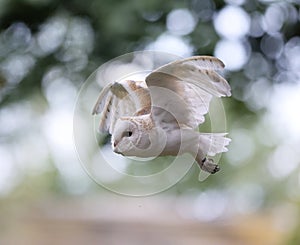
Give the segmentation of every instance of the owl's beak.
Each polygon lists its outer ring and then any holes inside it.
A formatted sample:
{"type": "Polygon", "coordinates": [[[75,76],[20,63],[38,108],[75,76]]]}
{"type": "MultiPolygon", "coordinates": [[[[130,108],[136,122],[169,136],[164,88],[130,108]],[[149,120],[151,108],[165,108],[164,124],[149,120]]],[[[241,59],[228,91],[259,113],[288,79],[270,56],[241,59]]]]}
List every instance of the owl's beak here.
{"type": "Polygon", "coordinates": [[[113,146],[113,150],[115,153],[123,155],[123,153],[119,151],[118,152],[117,146],[119,142],[118,141],[114,141],[113,146]]]}
{"type": "Polygon", "coordinates": [[[118,154],[125,155],[123,153],[118,151],[117,148],[114,148],[113,151],[118,154]]]}

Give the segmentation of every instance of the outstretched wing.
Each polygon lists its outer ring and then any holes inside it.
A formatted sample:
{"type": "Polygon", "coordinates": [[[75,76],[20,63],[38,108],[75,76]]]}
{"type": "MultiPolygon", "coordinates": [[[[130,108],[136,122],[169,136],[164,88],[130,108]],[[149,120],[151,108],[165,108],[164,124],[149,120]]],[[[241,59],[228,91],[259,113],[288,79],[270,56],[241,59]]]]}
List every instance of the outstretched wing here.
{"type": "Polygon", "coordinates": [[[107,132],[112,133],[116,122],[119,118],[125,116],[129,116],[140,115],[150,113],[151,105],[151,100],[150,96],[149,91],[145,82],[139,81],[126,80],[121,82],[116,82],[109,84],[102,90],[94,107],[92,114],[99,114],[101,113],[99,129],[102,132],[107,132]]]}
{"type": "Polygon", "coordinates": [[[176,61],[163,66],[155,70],[147,76],[146,81],[148,87],[150,91],[152,102],[152,113],[156,122],[173,123],[174,117],[179,124],[182,124],[194,128],[204,122],[204,116],[208,111],[210,102],[213,96],[218,97],[231,95],[231,88],[227,81],[216,72],[216,71],[224,68],[224,64],[218,58],[207,56],[195,56],[189,58],[176,61]],[[166,110],[174,116],[165,118],[166,114],[166,110]]]}

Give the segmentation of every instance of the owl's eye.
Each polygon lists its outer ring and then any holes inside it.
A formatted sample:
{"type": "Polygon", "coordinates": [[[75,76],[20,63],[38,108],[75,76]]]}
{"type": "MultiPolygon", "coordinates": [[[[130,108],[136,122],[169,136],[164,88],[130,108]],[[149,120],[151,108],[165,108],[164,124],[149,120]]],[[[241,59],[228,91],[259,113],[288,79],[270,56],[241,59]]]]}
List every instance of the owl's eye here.
{"type": "Polygon", "coordinates": [[[123,137],[131,137],[133,133],[131,132],[133,131],[125,131],[122,136],[123,137]]]}

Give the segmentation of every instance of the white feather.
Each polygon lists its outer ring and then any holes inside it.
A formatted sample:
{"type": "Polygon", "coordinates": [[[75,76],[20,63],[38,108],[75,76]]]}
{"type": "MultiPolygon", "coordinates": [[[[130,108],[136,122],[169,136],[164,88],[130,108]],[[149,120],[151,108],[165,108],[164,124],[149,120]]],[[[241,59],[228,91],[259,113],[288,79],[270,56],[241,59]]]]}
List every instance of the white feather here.
{"type": "MultiPolygon", "coordinates": [[[[173,62],[163,66],[154,71],[146,78],[146,82],[150,89],[152,101],[156,101],[156,106],[154,110],[157,121],[161,121],[161,117],[159,117],[159,108],[167,108],[172,111],[173,114],[179,123],[195,128],[200,124],[204,122],[204,116],[208,111],[210,102],[213,96],[219,97],[222,96],[230,96],[230,87],[226,80],[214,71],[223,69],[224,65],[219,59],[207,56],[196,56],[189,58],[173,62]],[[156,89],[154,94],[152,87],[161,87],[172,91],[178,95],[184,103],[177,103],[170,99],[169,96],[164,96],[160,94],[157,94],[158,89],[156,89]]],[[[162,109],[160,113],[164,113],[162,109]]]]}
{"type": "Polygon", "coordinates": [[[99,128],[99,132],[108,132],[112,134],[117,120],[122,117],[129,116],[133,116],[137,112],[142,109],[145,105],[145,100],[149,101],[146,103],[151,103],[151,101],[148,89],[143,86],[145,86],[141,81],[137,85],[137,89],[133,91],[128,84],[134,81],[123,81],[119,83],[115,82],[106,86],[101,92],[94,107],[92,114],[101,114],[99,128]]]}
{"type": "Polygon", "coordinates": [[[194,155],[201,169],[210,173],[216,173],[219,169],[212,159],[206,159],[206,155],[213,156],[218,153],[227,151],[226,147],[230,142],[225,133],[215,134],[201,134],[194,129],[205,120],[204,116],[209,110],[209,105],[212,97],[231,96],[230,87],[226,80],[216,72],[224,68],[224,64],[216,58],[207,56],[197,56],[176,61],[163,66],[155,70],[147,76],[145,82],[127,81],[109,84],[101,92],[93,110],[93,114],[101,114],[99,130],[109,132],[112,136],[112,146],[115,152],[128,156],[145,157],[152,157],[164,155],[175,155],[186,152],[194,155]]]}

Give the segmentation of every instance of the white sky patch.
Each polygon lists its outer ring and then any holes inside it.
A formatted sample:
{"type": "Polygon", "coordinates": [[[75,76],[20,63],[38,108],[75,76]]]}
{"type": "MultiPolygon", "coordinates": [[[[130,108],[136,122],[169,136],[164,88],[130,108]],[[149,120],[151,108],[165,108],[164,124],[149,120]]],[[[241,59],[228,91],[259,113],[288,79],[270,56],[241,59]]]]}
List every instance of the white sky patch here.
{"type": "Polygon", "coordinates": [[[229,193],[231,197],[232,195],[231,202],[234,205],[231,205],[230,211],[235,212],[237,211],[238,213],[245,214],[250,214],[255,212],[260,208],[263,203],[264,199],[264,192],[263,188],[259,185],[255,183],[241,183],[239,184],[235,184],[238,185],[238,189],[235,185],[231,187],[229,193]]]}
{"type": "Polygon", "coordinates": [[[262,20],[262,26],[265,31],[271,34],[273,33],[277,33],[282,27],[285,20],[284,12],[282,8],[279,4],[271,4],[267,9],[262,20]]]}
{"type": "Polygon", "coordinates": [[[156,38],[158,39],[150,44],[146,47],[146,51],[147,50],[159,51],[177,55],[183,57],[191,56],[193,51],[193,49],[191,45],[184,39],[180,37],[173,35],[165,33],[156,38]]]}
{"type": "Polygon", "coordinates": [[[248,84],[245,90],[246,94],[245,102],[247,103],[248,107],[254,111],[256,111],[260,110],[268,105],[269,99],[271,95],[272,89],[271,91],[271,86],[270,82],[266,79],[265,78],[261,78],[253,82],[248,84]]]}
{"type": "Polygon", "coordinates": [[[9,148],[0,146],[0,164],[1,162],[0,169],[0,196],[2,196],[8,194],[13,188],[18,180],[17,179],[18,170],[15,167],[15,166],[12,155],[9,152],[9,148]]]}
{"type": "Polygon", "coordinates": [[[278,137],[279,144],[270,157],[268,161],[268,168],[271,174],[276,178],[281,179],[286,177],[293,173],[298,168],[300,163],[299,160],[300,156],[298,147],[300,143],[300,112],[299,108],[300,104],[300,84],[290,83],[282,83],[274,86],[273,92],[268,106],[268,110],[264,119],[273,130],[274,134],[278,137]]]}
{"type": "Polygon", "coordinates": [[[284,49],[284,53],[286,57],[286,63],[282,65],[293,73],[300,77],[300,58],[299,60],[300,54],[300,37],[293,37],[287,42],[284,49]]]}
{"type": "Polygon", "coordinates": [[[24,130],[24,126],[27,125],[32,122],[32,115],[30,105],[26,102],[22,101],[22,103],[16,104],[12,104],[5,107],[1,108],[0,113],[0,135],[4,135],[7,136],[16,134],[16,132],[24,130]],[[16,115],[18,115],[18,118],[22,118],[22,125],[19,120],[16,120],[16,115]]]}
{"type": "Polygon", "coordinates": [[[28,74],[35,64],[35,58],[30,55],[26,54],[27,55],[18,55],[14,54],[7,57],[1,65],[0,70],[4,75],[9,83],[14,84],[21,82],[24,77],[28,74]]]}
{"type": "Polygon", "coordinates": [[[193,216],[202,221],[211,221],[215,220],[223,215],[225,211],[225,209],[228,203],[228,201],[226,197],[223,192],[212,190],[210,190],[200,194],[195,201],[193,207],[193,216]]]}
{"type": "Polygon", "coordinates": [[[40,134],[40,132],[37,132],[33,130],[27,134],[22,137],[16,142],[11,147],[13,151],[15,162],[19,169],[23,172],[33,176],[35,175],[39,175],[51,169],[51,166],[49,162],[49,157],[47,145],[44,139],[40,134]]]}
{"type": "Polygon", "coordinates": [[[271,156],[270,157],[268,163],[268,167],[270,172],[275,178],[279,178],[280,179],[285,177],[292,173],[299,165],[299,154],[295,153],[297,149],[293,149],[292,145],[284,144],[279,146],[278,146],[271,156]]]}
{"type": "Polygon", "coordinates": [[[41,26],[41,29],[37,36],[37,41],[41,50],[45,53],[45,54],[50,53],[57,49],[63,43],[67,30],[68,21],[64,18],[58,17],[54,17],[50,19],[47,22],[41,26]]]}
{"type": "Polygon", "coordinates": [[[126,158],[120,155],[113,152],[110,144],[107,144],[101,148],[101,152],[102,152],[104,158],[106,158],[107,162],[109,162],[113,168],[120,172],[125,172],[126,169],[128,165],[128,162],[126,158]]]}
{"type": "Polygon", "coordinates": [[[225,0],[226,3],[236,5],[241,5],[245,3],[245,0],[225,0]]]}
{"type": "Polygon", "coordinates": [[[241,8],[237,6],[229,6],[231,5],[224,7],[216,16],[214,20],[214,25],[217,32],[222,36],[228,39],[237,39],[242,38],[249,32],[250,26],[250,18],[248,14],[241,8]]]}
{"type": "Polygon", "coordinates": [[[70,80],[63,75],[64,71],[58,68],[53,68],[46,73],[43,79],[43,85],[44,93],[50,105],[50,109],[43,119],[42,124],[43,130],[54,160],[55,165],[61,175],[61,180],[67,191],[74,194],[83,193],[88,188],[89,180],[79,163],[75,150],[73,140],[73,107],[76,100],[76,89],[70,80]]]}
{"type": "Polygon", "coordinates": [[[239,165],[243,165],[247,160],[253,156],[255,149],[255,145],[253,139],[250,134],[250,132],[244,129],[236,129],[231,132],[230,133],[230,138],[232,138],[232,141],[229,147],[229,151],[225,154],[227,158],[229,163],[236,166],[239,165]]]}
{"type": "Polygon", "coordinates": [[[107,145],[103,147],[102,146],[101,153],[99,151],[99,154],[94,154],[94,157],[93,157],[91,166],[89,167],[89,171],[92,171],[92,175],[98,183],[104,184],[107,183],[112,183],[116,181],[119,181],[123,176],[124,178],[125,171],[128,165],[127,159],[117,154],[113,153],[110,145],[107,145]]]}
{"type": "MultiPolygon", "coordinates": [[[[73,119],[72,111],[65,110],[50,110],[47,115],[44,119],[43,124],[43,129],[46,137],[53,151],[54,156],[62,160],[67,160],[64,162],[69,162],[70,158],[74,153],[73,146],[72,133],[73,133],[72,129],[73,119]]],[[[59,168],[64,166],[60,165],[59,168]]]]}
{"type": "Polygon", "coordinates": [[[220,59],[225,63],[226,69],[234,71],[237,70],[241,69],[246,63],[248,59],[249,55],[249,53],[246,48],[244,44],[239,41],[229,40],[221,40],[216,44],[214,55],[220,59]]]}
{"type": "Polygon", "coordinates": [[[50,110],[47,114],[43,121],[43,130],[53,157],[55,165],[61,175],[64,186],[68,192],[75,194],[82,193],[86,191],[90,183],[88,176],[84,173],[83,169],[80,165],[79,161],[76,155],[75,150],[73,143],[73,111],[66,108],[58,110],[50,110]]]}
{"type": "Polygon", "coordinates": [[[299,110],[300,102],[300,84],[278,84],[280,85],[275,85],[273,94],[272,95],[270,101],[268,115],[270,123],[274,128],[277,133],[285,140],[295,140],[300,141],[300,108],[299,110]]]}
{"type": "Polygon", "coordinates": [[[196,25],[196,23],[195,19],[189,10],[185,9],[177,9],[172,11],[168,14],[166,23],[167,27],[167,28],[172,34],[181,35],[186,35],[191,33],[194,29],[196,25]]]}
{"type": "Polygon", "coordinates": [[[51,107],[59,109],[64,108],[66,108],[72,110],[76,97],[77,93],[76,89],[74,85],[64,74],[64,70],[56,67],[51,69],[44,75],[43,80],[43,87],[44,93],[51,107]]]}

